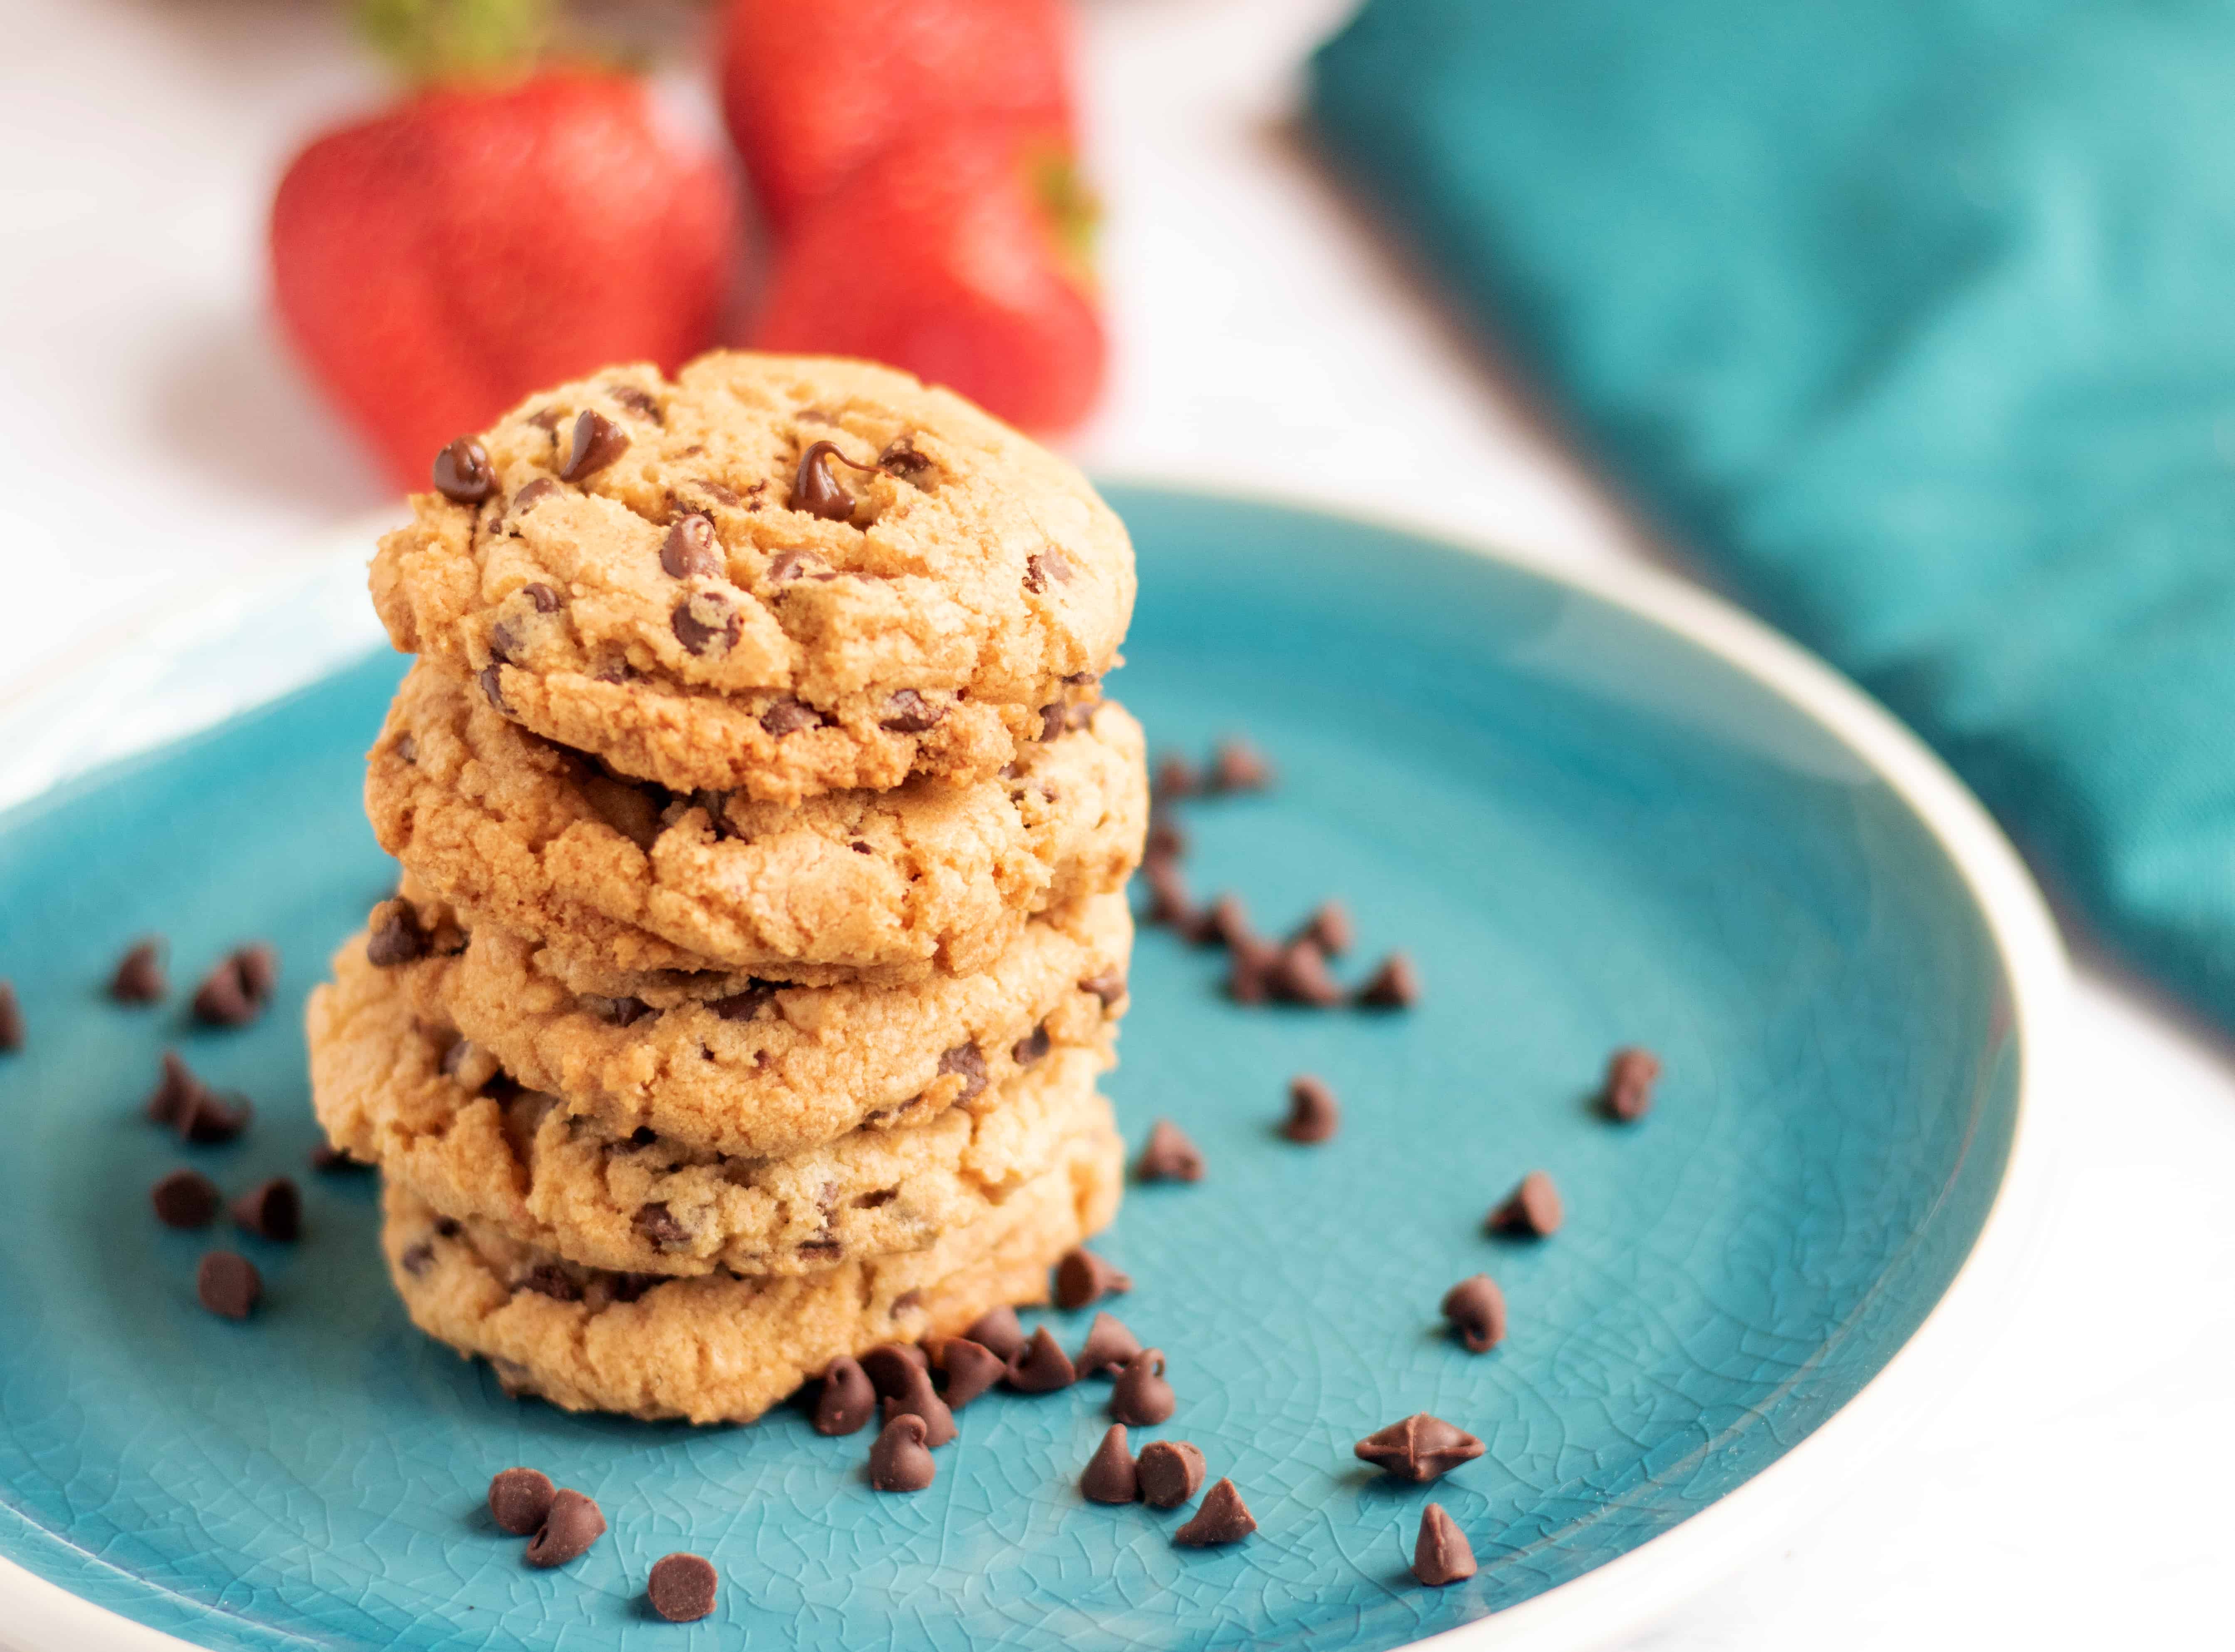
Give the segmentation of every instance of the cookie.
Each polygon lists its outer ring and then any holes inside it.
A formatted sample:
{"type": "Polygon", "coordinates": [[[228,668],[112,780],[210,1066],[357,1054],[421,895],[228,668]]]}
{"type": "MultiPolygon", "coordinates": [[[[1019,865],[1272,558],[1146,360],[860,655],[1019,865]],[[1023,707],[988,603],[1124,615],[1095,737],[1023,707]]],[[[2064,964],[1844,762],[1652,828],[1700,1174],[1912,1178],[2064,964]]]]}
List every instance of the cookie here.
{"type": "Polygon", "coordinates": [[[447,464],[449,490],[414,497],[412,523],[383,539],[370,572],[372,597],[394,644],[481,682],[490,702],[531,730],[675,790],[735,789],[780,804],[825,791],[891,788],[912,774],[975,780],[994,774],[1114,664],[1136,595],[1133,554],[1123,526],[1074,467],[953,395],[892,369],[856,362],[718,352],[688,364],[671,383],[648,365],[617,368],[530,398],[479,438],[480,458],[447,464]]]}
{"type": "Polygon", "coordinates": [[[460,930],[444,904],[424,897],[410,908],[415,956],[374,965],[365,937],[346,942],[333,959],[333,1005],[313,1016],[351,1018],[377,999],[376,979],[393,981],[422,1022],[467,1038],[482,1059],[528,1088],[558,1095],[567,1109],[616,1137],[646,1130],[684,1146],[734,1157],[797,1152],[865,1125],[886,1128],[919,1122],[1018,1074],[1042,1034],[1055,1047],[1102,1042],[1124,1008],[1133,924],[1122,891],[1032,919],[982,974],[930,976],[903,985],[784,986],[740,974],[623,973],[583,968],[501,928],[460,930]]]}
{"type": "Polygon", "coordinates": [[[537,1394],[562,1407],[709,1422],[752,1420],[840,1356],[856,1355],[880,1343],[960,1335],[980,1315],[1002,1305],[1045,1301],[1050,1266],[1065,1251],[1108,1223],[1121,1194],[1121,1143],[1113,1133],[1074,1138],[1064,1162],[1026,1184],[984,1218],[909,1255],[841,1263],[812,1274],[783,1277],[714,1275],[665,1279],[584,1269],[515,1240],[492,1224],[442,1218],[405,1186],[388,1186],[382,1242],[395,1286],[419,1329],[466,1355],[489,1358],[509,1392],[537,1394]]]}
{"type": "Polygon", "coordinates": [[[902,1128],[860,1130],[783,1158],[724,1157],[652,1135],[613,1135],[568,1113],[551,1095],[521,1088],[449,1034],[416,1017],[408,996],[386,971],[344,966],[338,983],[318,989],[308,1015],[314,1107],[331,1143],[414,1192],[441,1215],[493,1222],[515,1238],[593,1268],[654,1274],[794,1274],[822,1270],[840,1261],[917,1250],[985,1216],[1055,1162],[1072,1139],[1111,1129],[1108,1107],[1095,1093],[1096,1076],[1109,1064],[1105,1043],[1048,1048],[1005,1084],[902,1128]]]}
{"type": "Polygon", "coordinates": [[[960,974],[987,968],[1033,913],[1118,887],[1141,852],[1148,811],[1140,728],[1118,705],[1103,702],[1079,728],[1029,746],[1007,772],[964,787],[919,777],[892,791],[826,793],[792,808],[614,779],[587,758],[528,734],[497,715],[465,682],[422,662],[404,679],[367,763],[366,807],[381,845],[475,928],[491,921],[593,965],[626,970],[746,970],[800,982],[876,969],[898,980],[938,970],[960,974]]]}

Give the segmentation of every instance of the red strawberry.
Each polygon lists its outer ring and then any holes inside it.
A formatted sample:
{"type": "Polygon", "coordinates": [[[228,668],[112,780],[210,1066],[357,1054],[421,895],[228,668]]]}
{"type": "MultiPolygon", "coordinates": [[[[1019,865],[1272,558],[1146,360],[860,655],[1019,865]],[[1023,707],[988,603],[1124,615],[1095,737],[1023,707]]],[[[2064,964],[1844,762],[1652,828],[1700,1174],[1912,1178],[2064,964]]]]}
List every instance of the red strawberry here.
{"type": "Polygon", "coordinates": [[[643,83],[626,75],[584,70],[545,72],[508,88],[463,87],[418,92],[383,115],[318,138],[289,167],[274,201],[269,240],[277,306],[289,334],[317,377],[405,485],[424,487],[431,455],[459,433],[481,428],[534,389],[618,362],[650,359],[670,369],[713,341],[731,284],[737,212],[734,181],[720,156],[682,144],[658,121],[643,83]]]}
{"type": "Polygon", "coordinates": [[[764,216],[781,232],[787,232],[808,206],[891,143],[910,134],[942,129],[969,117],[997,115],[1043,129],[1068,144],[1074,134],[1069,70],[1071,21],[1060,0],[731,0],[724,23],[721,86],[727,124],[755,185],[764,216]]]}
{"type": "Polygon", "coordinates": [[[1012,423],[1043,432],[1072,426],[1089,410],[1103,378],[1107,347],[1085,256],[1095,212],[1066,154],[1027,128],[976,125],[901,140],[818,205],[781,251],[753,338],[757,346],[777,351],[853,356],[882,361],[957,390],[1012,423]]]}

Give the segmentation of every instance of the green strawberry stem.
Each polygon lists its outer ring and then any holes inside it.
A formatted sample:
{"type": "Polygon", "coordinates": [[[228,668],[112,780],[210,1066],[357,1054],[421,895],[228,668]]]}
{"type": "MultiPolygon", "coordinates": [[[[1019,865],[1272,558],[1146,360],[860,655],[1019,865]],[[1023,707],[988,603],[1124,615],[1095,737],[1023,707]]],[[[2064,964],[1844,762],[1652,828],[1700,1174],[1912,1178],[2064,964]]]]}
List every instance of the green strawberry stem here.
{"type": "Polygon", "coordinates": [[[1072,154],[1065,147],[1049,143],[1035,146],[1030,160],[1033,186],[1056,243],[1075,280],[1090,289],[1094,284],[1094,251],[1102,211],[1099,198],[1086,181],[1072,154]]]}
{"type": "Polygon", "coordinates": [[[553,0],[354,0],[358,28],[372,45],[415,83],[428,83],[512,78],[528,71],[548,42],[552,26],[553,0]]]}

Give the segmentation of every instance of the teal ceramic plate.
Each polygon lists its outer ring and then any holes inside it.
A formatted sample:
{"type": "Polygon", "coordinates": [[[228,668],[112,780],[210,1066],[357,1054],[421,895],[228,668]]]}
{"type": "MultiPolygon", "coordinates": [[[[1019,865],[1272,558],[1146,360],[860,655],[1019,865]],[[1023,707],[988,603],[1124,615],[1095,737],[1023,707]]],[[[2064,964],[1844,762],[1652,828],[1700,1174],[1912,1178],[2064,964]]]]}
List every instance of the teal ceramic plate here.
{"type": "MultiPolygon", "coordinates": [[[[1487,1618],[1486,1640],[1611,1578],[1641,1599],[1658,1589],[1642,1564],[1772,1482],[1917,1334],[1979,1241],[2010,1159],[2054,943],[2000,839],[1931,762],[1851,691],[1715,603],[1646,576],[1608,594],[1387,528],[1246,502],[1116,489],[1140,547],[1143,597],[1116,690],[1169,750],[1243,730],[1279,765],[1277,791],[1188,806],[1189,873],[1277,929],[1337,896],[1358,921],[1351,977],[1393,947],[1415,959],[1426,992],[1406,1015],[1237,1008],[1219,994],[1220,957],[1144,930],[1114,1096],[1131,1141],[1159,1114],[1180,1120],[1209,1160],[1202,1185],[1137,1186],[1100,1248],[1134,1279],[1118,1310],[1170,1358],[1179,1414],[1139,1438],[1189,1438],[1245,1492],[1259,1533],[1224,1551],[1175,1548],[1178,1515],[1085,1505],[1075,1482],[1104,1427],[1104,1386],[978,1403],[921,1496],[877,1496],[862,1478],[867,1438],[823,1440],[790,1410],[747,1429],[644,1426],[523,1404],[409,1327],[376,1263],[372,1188],[306,1174],[308,1237],[294,1248],[242,1241],[269,1283],[253,1322],[220,1322],[193,1303],[200,1236],[157,1227],[147,1186],[190,1160],[230,1187],[301,1168],[311,1140],[298,1012],[325,957],[392,878],[358,811],[360,761],[400,667],[377,653],[205,732],[56,787],[0,819],[0,973],[16,982],[31,1036],[0,1068],[0,1610],[18,1644],[240,1649],[1033,1648],[1392,1647],[1487,1618]],[[271,938],[285,961],[279,1002],[253,1029],[217,1033],[104,1001],[100,983],[126,942],[163,932],[181,984],[241,937],[271,938]],[[612,1535],[563,1572],[531,1572],[482,1510],[488,1475],[521,1462],[600,1499],[612,1535]],[[259,1105],[242,1142],[184,1152],[137,1116],[163,1046],[259,1105]],[[1424,1409],[1479,1433],[1488,1453],[1426,1492],[1378,1479],[1351,1454],[1359,1436],[1424,1409]],[[1629,1041],[1659,1051],[1668,1069],[1651,1116],[1627,1129],[1595,1117],[1587,1099],[1609,1048],[1629,1041]],[[722,1604],[695,1628],[656,1621],[639,1598],[651,1562],[685,1548],[720,1566],[722,1604]],[[1494,1354],[1471,1357],[1438,1334],[1438,1298],[1478,1270],[1502,1282],[1512,1330],[1494,1354]],[[1557,1179],[1568,1224],[1536,1245],[1487,1237],[1485,1209],[1533,1168],[1557,1179]],[[1479,1574],[1442,1591],[1406,1577],[1414,1529],[1432,1496],[1471,1539],[1479,1574]],[[1340,1135],[1308,1149],[1275,1134],[1288,1078],[1308,1070],[1342,1098],[1340,1135]]],[[[248,673],[272,650],[364,638],[346,570],[230,612],[114,711],[248,673]]]]}

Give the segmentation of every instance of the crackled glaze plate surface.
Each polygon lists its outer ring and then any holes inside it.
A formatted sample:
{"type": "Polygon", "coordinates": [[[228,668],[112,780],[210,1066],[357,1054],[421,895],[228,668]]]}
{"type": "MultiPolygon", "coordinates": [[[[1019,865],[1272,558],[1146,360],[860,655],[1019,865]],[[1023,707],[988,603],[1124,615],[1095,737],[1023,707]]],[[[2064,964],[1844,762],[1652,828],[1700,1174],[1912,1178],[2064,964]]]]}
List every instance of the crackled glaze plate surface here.
{"type": "MultiPolygon", "coordinates": [[[[1275,793],[1188,806],[1193,880],[1240,893],[1268,929],[1338,895],[1361,931],[1350,975],[1393,946],[1418,961],[1426,996],[1406,1015],[1239,1009],[1219,996],[1220,957],[1144,930],[1114,1095],[1130,1140],[1167,1113],[1196,1137],[1211,1167],[1202,1185],[1136,1187],[1101,1246],[1136,1282],[1117,1310],[1170,1357],[1180,1412],[1144,1438],[1189,1438],[1242,1488],[1261,1531],[1222,1552],[1174,1549],[1177,1515],[1085,1505],[1075,1479],[1103,1429],[1104,1385],[975,1404],[927,1493],[881,1498],[862,1477],[867,1438],[823,1440],[792,1410],[750,1428],[699,1430],[579,1417],[504,1398],[489,1374],[414,1334],[381,1277],[370,1185],[306,1175],[308,1237],[292,1249],[161,1230],[147,1212],[149,1181],[186,1159],[233,1186],[300,1167],[311,1140],[298,1011],[327,955],[393,877],[358,812],[360,761],[400,667],[383,652],[218,728],[67,783],[0,817],[0,973],[17,982],[31,1042],[0,1064],[0,1550],[29,1603],[28,1571],[107,1611],[75,1645],[154,1645],[153,1629],[206,1648],[1025,1648],[1392,1647],[1593,1584],[1595,1569],[1732,1503],[1863,1390],[1918,1329],[1971,1252],[2004,1177],[2038,1010],[2009,939],[2035,920],[1979,892],[2023,888],[1967,801],[1866,708],[1714,604],[1650,583],[1629,605],[1511,565],[1352,520],[1179,494],[1115,489],[1141,547],[1143,599],[1116,690],[1168,749],[1244,729],[1280,766],[1275,793]],[[213,1033],[104,1002],[99,985],[127,941],[164,932],[180,986],[237,938],[271,937],[285,959],[280,1002],[254,1029],[213,1033]],[[521,1462],[600,1499],[612,1534],[563,1572],[530,1572],[481,1506],[488,1475],[521,1462]],[[136,1114],[167,1043],[260,1109],[242,1142],[184,1153],[136,1114]],[[1471,1428],[1489,1452],[1427,1492],[1375,1479],[1349,1450],[1362,1433],[1419,1409],[1471,1428]],[[1601,1122],[1585,1100],[1607,1051],[1635,1041],[1666,1060],[1658,1106],[1634,1129],[1601,1122]],[[718,1562],[724,1596],[705,1623],[667,1626],[640,1604],[650,1563],[685,1547],[718,1562]],[[1512,1332],[1494,1355],[1471,1358],[1437,1334],[1440,1293],[1478,1270],[1503,1283],[1512,1332]],[[240,1243],[269,1281],[259,1318],[223,1323],[194,1305],[194,1261],[208,1243],[240,1243]],[[1566,1193],[1568,1225],[1536,1246],[1485,1237],[1481,1215],[1524,1171],[1545,1168],[1566,1193]],[[1471,1583],[1431,1592],[1406,1576],[1413,1531],[1430,1495],[1457,1518],[1482,1564],[1471,1583]],[[1308,1150],[1275,1134],[1288,1077],[1322,1074],[1346,1108],[1339,1138],[1308,1150]]],[[[349,625],[332,583],[235,613],[193,669],[202,676],[349,625]]],[[[1052,1316],[1075,1342],[1086,1314],[1052,1316]]]]}

